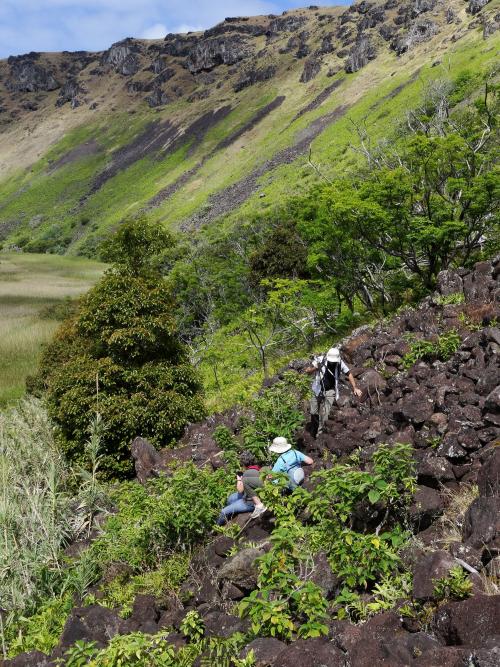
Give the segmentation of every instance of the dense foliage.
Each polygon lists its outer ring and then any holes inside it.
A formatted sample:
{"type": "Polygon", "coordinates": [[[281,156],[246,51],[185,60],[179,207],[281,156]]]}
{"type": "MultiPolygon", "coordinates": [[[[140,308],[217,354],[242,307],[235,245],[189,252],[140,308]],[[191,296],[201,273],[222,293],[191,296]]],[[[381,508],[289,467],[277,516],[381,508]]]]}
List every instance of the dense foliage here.
{"type": "Polygon", "coordinates": [[[155,445],[170,446],[181,436],[187,423],[201,418],[204,413],[198,377],[189,361],[186,349],[178,338],[172,291],[155,268],[154,257],[168,241],[168,236],[161,235],[156,228],[141,218],[124,224],[108,245],[108,256],[116,262],[96,286],[83,298],[77,314],[61,326],[53,342],[44,353],[36,383],[46,390],[50,415],[60,428],[63,450],[70,460],[85,464],[84,447],[90,419],[97,411],[102,417],[103,430],[101,471],[111,476],[122,476],[131,473],[130,443],[137,434],[149,438],[155,445]]]}
{"type": "Polygon", "coordinates": [[[267,485],[260,495],[276,516],[276,527],[271,536],[271,550],[260,558],[258,586],[239,606],[241,615],[250,616],[254,633],[284,638],[319,636],[328,632],[326,623],[328,604],[321,589],[321,580],[313,580],[320,553],[328,558],[331,567],[345,587],[334,603],[339,618],[345,618],[353,601],[360,599],[357,591],[365,591],[377,585],[380,609],[388,597],[389,577],[400,581],[392,595],[403,596],[408,593],[408,584],[397,552],[408,537],[403,528],[405,509],[415,490],[415,480],[411,447],[404,445],[379,445],[366,469],[359,469],[359,462],[355,456],[350,463],[334,465],[315,474],[312,492],[299,487],[292,495],[282,496],[287,480],[281,477],[267,485]],[[306,523],[299,519],[305,510],[310,520],[306,523]]]}

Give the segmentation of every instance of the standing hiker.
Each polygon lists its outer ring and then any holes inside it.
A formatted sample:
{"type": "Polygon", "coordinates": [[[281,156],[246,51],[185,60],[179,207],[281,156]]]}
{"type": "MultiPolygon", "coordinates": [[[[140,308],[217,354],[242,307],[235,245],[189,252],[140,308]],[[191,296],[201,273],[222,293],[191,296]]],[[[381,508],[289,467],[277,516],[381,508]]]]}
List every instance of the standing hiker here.
{"type": "Polygon", "coordinates": [[[221,526],[225,524],[233,515],[241,513],[252,512],[251,518],[256,518],[266,511],[266,507],[261,502],[256,492],[257,489],[263,486],[263,482],[261,478],[261,469],[255,458],[250,452],[247,451],[242,453],[240,460],[242,464],[247,469],[243,472],[238,472],[236,476],[236,491],[228,497],[227,504],[222,510],[217,520],[217,525],[221,526]]]}
{"type": "Polygon", "coordinates": [[[275,437],[273,442],[269,447],[269,451],[280,455],[272,468],[272,472],[276,473],[283,472],[287,474],[289,478],[288,489],[293,490],[303,482],[304,478],[304,472],[302,468],[302,464],[313,465],[313,459],[294,449],[285,437],[275,437]]]}
{"type": "Polygon", "coordinates": [[[322,433],[334,401],[338,401],[339,397],[339,379],[341,373],[347,376],[352,388],[353,392],[358,398],[362,395],[362,391],[356,386],[356,382],[349,368],[341,358],[340,353],[338,348],[334,347],[329,349],[326,355],[320,355],[314,359],[311,366],[305,369],[306,373],[310,374],[314,373],[315,377],[312,386],[313,395],[310,402],[311,417],[313,417],[313,421],[317,421],[318,426],[316,436],[322,433]]]}

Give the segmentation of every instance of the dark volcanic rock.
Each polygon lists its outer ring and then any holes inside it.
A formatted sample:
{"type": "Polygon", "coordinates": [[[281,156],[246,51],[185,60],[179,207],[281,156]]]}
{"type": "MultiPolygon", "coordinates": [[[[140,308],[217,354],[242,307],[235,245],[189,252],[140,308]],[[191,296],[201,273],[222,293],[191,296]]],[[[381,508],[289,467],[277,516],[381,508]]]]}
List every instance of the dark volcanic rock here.
{"type": "Polygon", "coordinates": [[[151,108],[157,107],[165,105],[169,103],[169,99],[167,95],[160,87],[156,87],[151,94],[145,98],[151,108]]]}
{"type": "Polygon", "coordinates": [[[326,639],[309,639],[307,640],[297,640],[280,653],[273,664],[273,667],[345,667],[345,656],[334,644],[326,639]]]}
{"type": "Polygon", "coordinates": [[[217,574],[218,579],[228,581],[243,589],[252,590],[256,587],[258,573],[256,559],[264,554],[263,550],[256,548],[247,548],[239,552],[234,556],[228,559],[220,569],[217,574]]]}
{"type": "Polygon", "coordinates": [[[448,576],[450,569],[456,565],[455,559],[448,553],[444,551],[438,551],[422,556],[414,566],[413,575],[413,594],[414,598],[421,601],[431,599],[434,594],[435,581],[434,580],[448,576]]]}
{"type": "Polygon", "coordinates": [[[400,55],[410,50],[416,45],[429,40],[439,31],[437,26],[434,22],[427,18],[423,18],[415,21],[410,27],[406,34],[397,38],[391,43],[391,47],[400,55]]]}
{"type": "Polygon", "coordinates": [[[274,77],[276,72],[276,65],[268,65],[270,66],[259,68],[253,68],[244,72],[234,86],[235,92],[238,92],[247,87],[259,82],[268,80],[274,77]]]}
{"type": "Polygon", "coordinates": [[[439,608],[432,620],[432,629],[441,640],[448,645],[460,645],[478,647],[484,646],[485,638],[500,634],[500,595],[488,596],[476,595],[472,598],[459,602],[451,602],[439,608]]]}
{"type": "Polygon", "coordinates": [[[23,653],[15,657],[10,660],[6,660],[1,662],[2,667],[52,667],[56,664],[50,660],[50,657],[38,651],[32,651],[34,652],[23,653]]]}
{"type": "Polygon", "coordinates": [[[278,657],[287,647],[285,643],[273,638],[256,638],[242,650],[240,654],[240,658],[246,658],[251,651],[253,651],[255,659],[255,667],[266,667],[277,664],[276,661],[278,657]]]}
{"type": "Polygon", "coordinates": [[[500,532],[500,495],[495,497],[480,497],[473,501],[466,513],[464,520],[463,534],[464,542],[474,548],[480,549],[489,545],[497,538],[500,532]]]}
{"type": "Polygon", "coordinates": [[[487,5],[490,1],[491,0],[469,0],[467,11],[472,14],[476,14],[481,11],[482,8],[487,5]]]}
{"type": "Polygon", "coordinates": [[[57,89],[60,85],[51,72],[42,66],[35,63],[28,53],[28,56],[11,57],[7,60],[10,66],[10,76],[5,83],[6,88],[12,92],[27,92],[50,91],[57,89]]]}
{"type": "Polygon", "coordinates": [[[199,40],[189,51],[186,63],[188,68],[191,73],[197,73],[204,70],[208,71],[222,64],[229,65],[235,64],[249,56],[251,52],[247,44],[241,37],[236,35],[222,38],[216,38],[199,40]]]}
{"type": "Polygon", "coordinates": [[[228,638],[237,632],[247,633],[250,624],[247,620],[243,620],[235,616],[219,611],[210,611],[207,615],[203,617],[207,636],[212,636],[228,638]]]}
{"type": "Polygon", "coordinates": [[[426,486],[419,486],[416,492],[411,506],[409,512],[410,517],[413,523],[421,530],[427,529],[436,518],[441,515],[444,505],[441,497],[438,491],[426,486]]]}
{"type": "Polygon", "coordinates": [[[84,88],[74,79],[69,79],[63,86],[60,91],[59,96],[56,102],[56,106],[60,107],[69,102],[73,108],[79,105],[78,95],[86,92],[84,88]]]}
{"type": "Polygon", "coordinates": [[[135,462],[135,469],[137,478],[142,485],[148,479],[152,477],[157,477],[163,467],[162,463],[162,459],[159,453],[147,440],[137,436],[132,443],[131,448],[131,455],[135,462]]]}
{"type": "Polygon", "coordinates": [[[110,65],[114,67],[117,72],[125,76],[130,76],[136,73],[139,68],[139,61],[137,55],[139,48],[136,42],[132,38],[127,38],[114,44],[106,51],[102,54],[100,61],[100,65],[110,65]]]}
{"type": "Polygon", "coordinates": [[[300,82],[306,83],[315,78],[320,71],[321,67],[321,63],[316,59],[312,58],[305,62],[303,71],[300,78],[300,82]]]}
{"type": "Polygon", "coordinates": [[[479,489],[480,495],[486,497],[491,497],[498,496],[500,488],[500,447],[495,447],[490,452],[488,457],[484,463],[478,474],[477,481],[479,489]]]}
{"type": "Polygon", "coordinates": [[[101,648],[107,645],[110,639],[117,634],[123,634],[127,632],[127,622],[120,618],[114,611],[98,605],[90,605],[90,606],[79,608],[73,608],[66,622],[57,648],[55,652],[56,657],[62,656],[68,648],[74,645],[76,641],[84,640],[88,642],[94,641],[101,648]]]}
{"type": "Polygon", "coordinates": [[[348,73],[353,73],[359,70],[368,64],[369,61],[374,59],[377,53],[369,38],[362,35],[351,49],[345,64],[345,71],[348,73]]]}
{"type": "Polygon", "coordinates": [[[306,20],[304,17],[289,15],[291,16],[282,17],[275,19],[270,23],[268,34],[272,34],[282,32],[292,32],[296,31],[302,27],[306,20]]]}

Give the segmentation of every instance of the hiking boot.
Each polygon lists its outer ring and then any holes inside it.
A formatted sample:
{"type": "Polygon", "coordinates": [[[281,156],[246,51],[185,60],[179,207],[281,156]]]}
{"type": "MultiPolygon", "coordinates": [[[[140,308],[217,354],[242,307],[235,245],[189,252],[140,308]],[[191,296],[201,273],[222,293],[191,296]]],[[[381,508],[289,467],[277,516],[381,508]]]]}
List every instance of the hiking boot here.
{"type": "Polygon", "coordinates": [[[267,510],[266,506],[262,505],[258,506],[256,506],[253,512],[250,517],[251,519],[255,519],[261,515],[267,510]]]}

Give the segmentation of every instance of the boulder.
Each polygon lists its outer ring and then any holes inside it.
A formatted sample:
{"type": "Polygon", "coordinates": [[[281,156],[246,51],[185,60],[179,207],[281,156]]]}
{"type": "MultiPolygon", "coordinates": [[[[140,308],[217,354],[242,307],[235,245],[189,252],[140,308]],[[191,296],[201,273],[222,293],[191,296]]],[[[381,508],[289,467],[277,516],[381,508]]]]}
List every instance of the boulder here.
{"type": "Polygon", "coordinates": [[[12,57],[7,60],[10,66],[10,75],[5,84],[8,91],[15,92],[28,92],[51,91],[61,87],[52,72],[34,61],[29,55],[25,56],[12,57]]]}
{"type": "Polygon", "coordinates": [[[479,489],[480,496],[489,497],[498,496],[500,485],[500,447],[495,447],[490,450],[488,457],[479,471],[477,478],[477,482],[479,489]]]}
{"type": "Polygon", "coordinates": [[[464,518],[463,533],[463,539],[466,544],[474,548],[479,549],[486,547],[493,542],[500,532],[500,496],[493,497],[480,497],[473,501],[466,513],[464,518]]]}
{"type": "Polygon", "coordinates": [[[136,54],[139,50],[138,44],[132,38],[127,38],[113,44],[110,48],[103,53],[100,60],[100,65],[110,65],[114,67],[115,71],[125,76],[130,76],[136,73],[139,69],[140,65],[139,60],[136,54]]]}
{"type": "Polygon", "coordinates": [[[492,413],[500,413],[500,385],[498,385],[489,393],[485,400],[485,409],[492,413]]]}
{"type": "Polygon", "coordinates": [[[301,73],[300,82],[302,83],[306,83],[316,77],[320,71],[321,67],[320,61],[315,58],[311,58],[305,62],[302,74],[301,73]]]}
{"type": "Polygon", "coordinates": [[[72,78],[64,83],[60,91],[59,96],[56,102],[56,106],[60,107],[67,103],[71,103],[72,108],[79,106],[78,95],[79,95],[87,91],[80,85],[76,79],[72,78]]]}
{"type": "Polygon", "coordinates": [[[266,81],[274,77],[277,69],[275,65],[268,65],[270,66],[259,68],[252,68],[244,72],[233,87],[235,92],[239,92],[245,88],[253,85],[258,82],[266,81]]]}
{"type": "Polygon", "coordinates": [[[61,657],[69,647],[73,646],[76,641],[96,642],[97,646],[101,648],[105,647],[113,636],[120,634],[126,634],[128,630],[127,622],[121,618],[113,611],[99,605],[92,605],[85,607],[76,607],[72,609],[65,625],[57,647],[52,657],[61,657]]]}
{"type": "Polygon", "coordinates": [[[435,580],[448,576],[450,570],[456,566],[456,561],[450,554],[444,551],[437,551],[425,555],[418,560],[413,569],[413,595],[415,599],[423,601],[431,599],[434,597],[435,580]]]}
{"type": "Polygon", "coordinates": [[[398,36],[392,41],[391,46],[396,53],[400,55],[410,50],[416,45],[429,40],[440,31],[436,23],[427,18],[422,18],[414,21],[407,32],[402,36],[398,36]]]}
{"type": "Polygon", "coordinates": [[[309,580],[318,585],[327,599],[332,599],[335,593],[339,583],[338,577],[334,574],[326,556],[325,552],[319,552],[314,558],[313,566],[314,570],[309,580]]]}
{"type": "Polygon", "coordinates": [[[387,388],[387,382],[381,374],[374,369],[368,369],[361,374],[359,378],[360,382],[367,392],[369,396],[373,395],[377,396],[384,393],[387,388]]]}
{"type": "Polygon", "coordinates": [[[161,87],[157,86],[153,89],[151,94],[144,99],[148,104],[150,108],[154,108],[168,104],[170,100],[168,96],[161,87]]]}
{"type": "Polygon", "coordinates": [[[127,620],[128,622],[129,632],[134,632],[138,631],[147,634],[155,634],[158,630],[158,623],[161,614],[154,596],[144,594],[140,594],[135,597],[131,616],[127,620]]]}
{"type": "Polygon", "coordinates": [[[157,477],[164,468],[161,455],[147,440],[141,437],[136,437],[132,443],[131,448],[131,454],[135,464],[136,475],[139,482],[143,484],[149,479],[153,477],[157,477]]]}
{"type": "Polygon", "coordinates": [[[245,633],[249,631],[250,623],[247,619],[243,620],[238,617],[217,610],[213,611],[209,611],[203,618],[206,636],[211,637],[217,637],[228,638],[237,632],[245,633]]]}
{"type": "Polygon", "coordinates": [[[411,423],[415,425],[423,424],[424,422],[428,421],[434,412],[434,402],[433,398],[429,396],[429,392],[420,389],[415,392],[410,392],[404,396],[398,402],[394,412],[395,417],[411,423]]]}
{"type": "Polygon", "coordinates": [[[297,640],[280,653],[273,664],[273,667],[345,667],[346,663],[346,659],[343,653],[331,642],[326,639],[319,638],[317,639],[297,640]]]}
{"type": "Polygon", "coordinates": [[[432,631],[447,645],[460,645],[480,648],[484,643],[486,637],[500,634],[500,595],[486,596],[477,595],[464,601],[447,603],[438,609],[431,622],[432,631]]]}
{"type": "Polygon", "coordinates": [[[424,632],[406,633],[400,632],[394,636],[374,637],[365,637],[349,652],[350,664],[357,667],[372,667],[385,664],[389,667],[401,667],[414,664],[413,660],[416,655],[424,655],[440,646],[439,641],[424,632]]]}
{"type": "Polygon", "coordinates": [[[368,37],[361,35],[354,45],[351,49],[345,64],[345,69],[346,73],[353,73],[359,70],[365,66],[376,57],[377,53],[375,48],[368,37]]]}
{"type": "Polygon", "coordinates": [[[273,638],[256,638],[242,650],[239,657],[242,659],[246,658],[251,651],[253,651],[255,662],[255,667],[268,667],[276,664],[276,661],[279,656],[287,647],[285,643],[273,638]]]}
{"type": "Polygon", "coordinates": [[[246,42],[238,35],[231,35],[227,36],[198,40],[190,49],[187,57],[186,64],[189,71],[194,74],[203,71],[209,71],[220,65],[232,65],[246,58],[250,55],[250,50],[246,42]]]}
{"type": "Polygon", "coordinates": [[[490,1],[491,0],[469,0],[469,2],[467,10],[470,14],[474,15],[480,12],[482,8],[486,6],[490,1]]]}
{"type": "Polygon", "coordinates": [[[429,527],[436,518],[441,515],[444,507],[442,499],[438,491],[432,488],[426,486],[420,485],[415,493],[412,504],[409,510],[410,517],[414,525],[418,526],[419,530],[423,530],[429,527]]]}
{"type": "Polygon", "coordinates": [[[258,569],[255,560],[264,554],[263,550],[255,548],[247,548],[239,552],[234,556],[228,559],[217,572],[217,578],[220,580],[226,580],[245,590],[253,590],[257,586],[258,569]]]}

